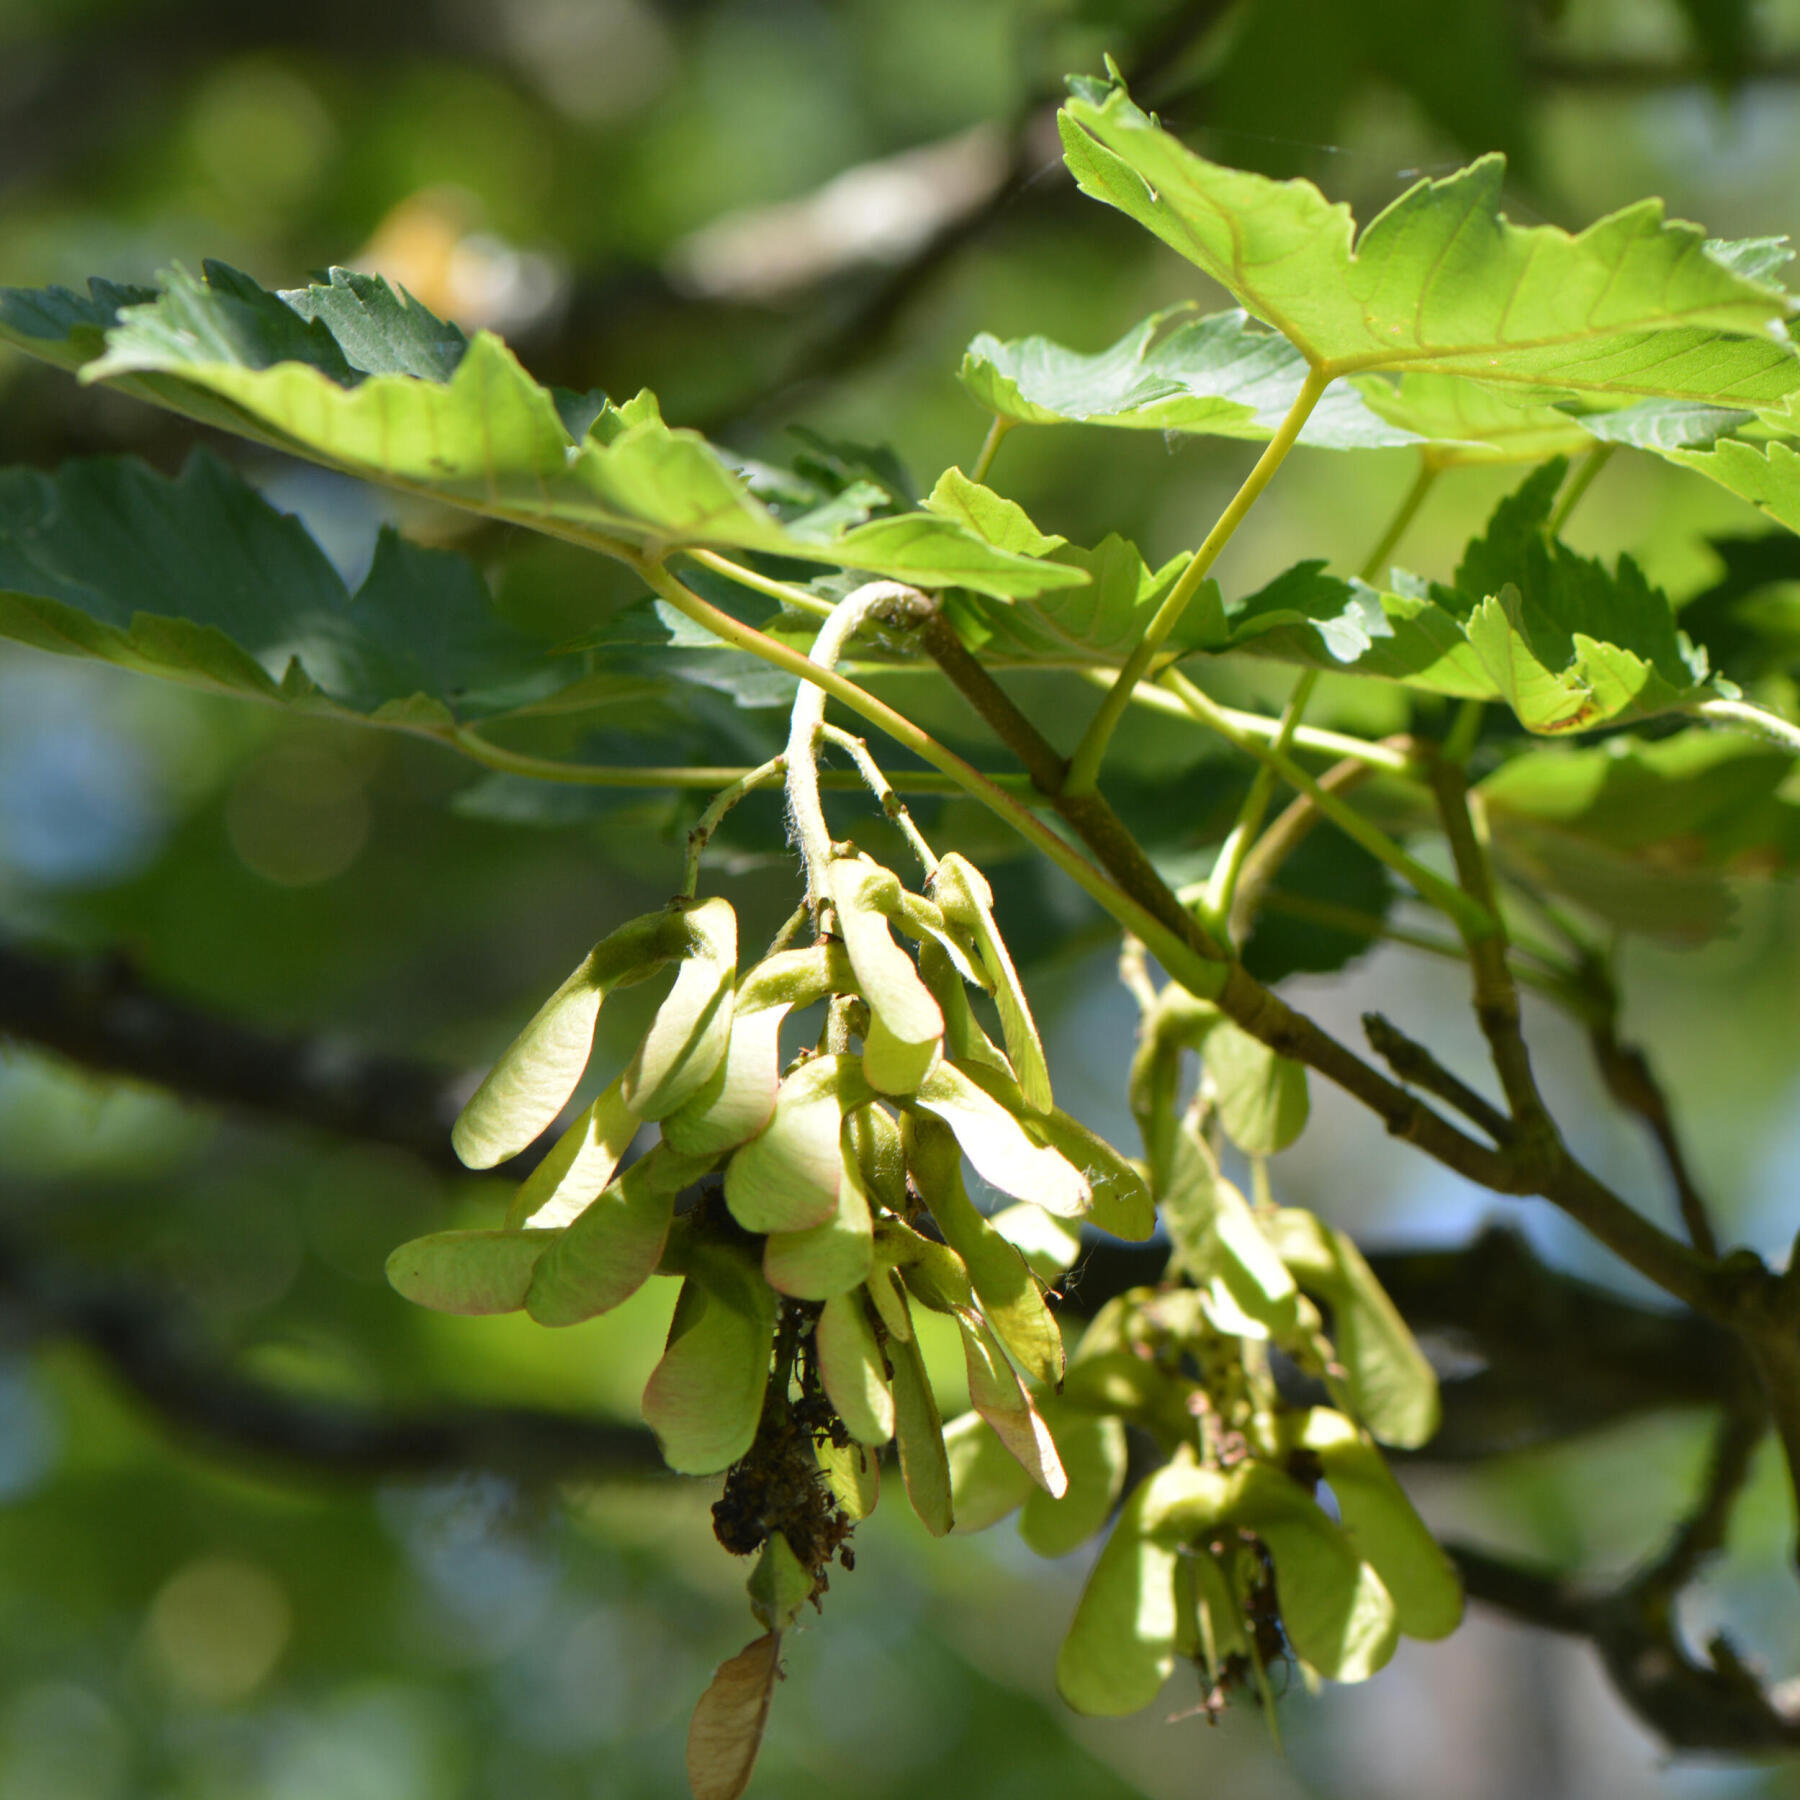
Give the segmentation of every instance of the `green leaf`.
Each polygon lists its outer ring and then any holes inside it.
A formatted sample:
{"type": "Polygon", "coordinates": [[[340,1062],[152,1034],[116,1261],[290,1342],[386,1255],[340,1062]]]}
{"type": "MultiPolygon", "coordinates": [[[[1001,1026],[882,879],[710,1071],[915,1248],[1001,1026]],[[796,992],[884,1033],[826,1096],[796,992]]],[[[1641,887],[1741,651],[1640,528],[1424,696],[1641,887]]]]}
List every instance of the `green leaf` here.
{"type": "MultiPolygon", "coordinates": [[[[976,401],[1002,419],[1031,424],[1082,423],[1124,428],[1195,433],[1263,441],[1272,436],[1297,397],[1308,373],[1305,358],[1285,337],[1253,325],[1241,309],[1186,321],[1166,332],[1164,326],[1191,308],[1179,307],[1152,314],[1106,350],[1087,356],[1040,337],[1002,342],[985,332],[971,341],[959,377],[976,401]]],[[[1353,384],[1332,390],[1314,410],[1299,437],[1301,444],[1340,449],[1402,446],[1418,441],[1414,431],[1386,421],[1353,384]]]]}
{"type": "Polygon", "coordinates": [[[726,1468],[746,1455],[755,1437],[769,1380],[769,1366],[778,1302],[749,1253],[734,1246],[695,1243],[688,1252],[688,1269],[672,1320],[666,1350],[645,1388],[642,1414],[656,1435],[666,1463],[679,1474],[710,1474],[726,1468]]]}
{"type": "Polygon", "coordinates": [[[636,1292],[657,1268],[667,1240],[677,1195],[710,1169],[713,1158],[688,1158],[658,1144],[606,1188],[559,1236],[552,1249],[539,1259],[526,1300],[527,1310],[539,1324],[566,1327],[614,1309],[636,1292]]]}
{"type": "Polygon", "coordinates": [[[1716,868],[1770,873],[1792,866],[1800,854],[1800,801],[1786,792],[1794,758],[1757,740],[1695,728],[1651,742],[1620,736],[1593,747],[1544,746],[1508,761],[1476,785],[1491,827],[1505,839],[1530,827],[1537,833],[1552,831],[1652,864],[1659,870],[1716,868]]]}
{"type": "Polygon", "coordinates": [[[1663,451],[1667,460],[1700,473],[1747,501],[1788,530],[1800,533],[1800,449],[1779,439],[1760,446],[1737,439],[1722,439],[1710,450],[1676,448],[1663,451]]]}
{"type": "MultiPolygon", "coordinates": [[[[1188,563],[1186,552],[1152,572],[1134,544],[1112,533],[1092,550],[1067,545],[1054,553],[1055,560],[1085,573],[1089,584],[1026,601],[1001,603],[975,596],[951,595],[944,606],[963,639],[989,659],[1074,665],[1115,661],[1127,654],[1188,563]]],[[[1179,649],[1201,641],[1192,626],[1177,630],[1173,641],[1179,649]]],[[[1217,586],[1209,581],[1203,590],[1217,603],[1217,586]]]]}
{"type": "Polygon", "coordinates": [[[299,521],[279,512],[211,455],[200,451],[173,480],[127,458],[70,462],[52,476],[20,468],[0,472],[0,634],[52,652],[89,657],[215,690],[379,719],[423,695],[432,722],[509,708],[560,684],[542,646],[498,621],[485,582],[469,562],[454,553],[423,549],[384,529],[363,587],[353,597],[299,521]]]}
{"type": "Polygon", "coordinates": [[[116,322],[122,309],[154,301],[156,289],[116,284],[97,277],[90,279],[86,296],[58,286],[38,290],[0,288],[0,341],[8,342],[42,360],[72,371],[103,353],[105,334],[116,322]]]}
{"type": "Polygon", "coordinates": [[[1436,1376],[1399,1313],[1351,1239],[1301,1209],[1282,1208],[1275,1213],[1270,1227],[1278,1252],[1302,1288],[1330,1305],[1336,1360],[1343,1369],[1352,1410],[1380,1442],[1403,1448],[1418,1448],[1435,1433],[1441,1414],[1436,1376]]]}
{"type": "Polygon", "coordinates": [[[691,941],[686,921],[678,912],[667,909],[632,920],[601,941],[539,1010],[502,1055],[459,1114],[451,1137],[458,1157],[470,1168],[486,1169],[520,1152],[552,1123],[579,1084],[591,1054],[595,1027],[603,1000],[612,989],[646,979],[670,959],[681,954],[691,941]]]}
{"type": "Polygon", "coordinates": [[[1325,575],[1319,564],[1302,564],[1206,624],[1208,648],[1237,649],[1303,665],[1373,675],[1455,698],[1504,698],[1529,732],[1556,736],[1679,710],[1708,695],[1732,690],[1709,673],[1705,657],[1680,633],[1666,597],[1648,585],[1632,559],[1621,556],[1616,573],[1546,537],[1546,526],[1563,466],[1553,461],[1498,506],[1485,535],[1469,545],[1453,588],[1399,582],[1407,591],[1384,594],[1325,575]]]}
{"type": "Polygon", "coordinates": [[[461,1230],[432,1234],[398,1246],[387,1259],[386,1276],[396,1291],[416,1304],[438,1311],[473,1316],[510,1312],[523,1308],[537,1261],[556,1240],[556,1233],[543,1231],[461,1230]]]}
{"type": "MultiPolygon", "coordinates": [[[[956,585],[1006,597],[1081,582],[1080,572],[997,550],[950,519],[923,513],[877,518],[835,534],[789,530],[752,493],[738,472],[696,433],[668,428],[647,398],[605,411],[579,443],[570,435],[554,395],[531,379],[497,337],[481,332],[460,351],[445,327],[373,281],[341,274],[329,286],[276,296],[220,263],[208,263],[202,280],[178,269],[164,275],[157,297],[118,307],[101,356],[82,367],[83,380],[106,381],[202,420],[361,476],[519,523],[590,537],[600,548],[629,545],[656,555],[692,544],[764,552],[886,575],[928,588],[956,585]]],[[[14,292],[6,297],[0,329],[23,349],[67,364],[75,344],[85,349],[110,302],[14,292]]]]}
{"type": "Polygon", "coordinates": [[[1497,210],[1505,159],[1492,155],[1443,180],[1418,182],[1356,236],[1349,210],[1304,181],[1281,182],[1220,167],[1192,153],[1132,103],[1121,85],[1079,80],[1059,119],[1067,161],[1083,191],[1120,209],[1223,285],[1242,306],[1289,338],[1315,366],[1331,374],[1406,369],[1462,375],[1542,393],[1683,398],[1741,407],[1775,406],[1800,386],[1800,356],[1764,329],[1794,310],[1785,290],[1741,273],[1691,225],[1664,220],[1660,201],[1641,201],[1573,236],[1553,226],[1514,226],[1497,210]]]}
{"type": "Polygon", "coordinates": [[[1578,421],[1556,406],[1531,402],[1515,392],[1487,388],[1458,376],[1409,371],[1396,384],[1370,379],[1360,385],[1368,407],[1384,420],[1427,441],[1424,455],[1439,468],[1496,463],[1538,463],[1554,456],[1573,456],[1591,447],[1591,437],[1578,421]]]}

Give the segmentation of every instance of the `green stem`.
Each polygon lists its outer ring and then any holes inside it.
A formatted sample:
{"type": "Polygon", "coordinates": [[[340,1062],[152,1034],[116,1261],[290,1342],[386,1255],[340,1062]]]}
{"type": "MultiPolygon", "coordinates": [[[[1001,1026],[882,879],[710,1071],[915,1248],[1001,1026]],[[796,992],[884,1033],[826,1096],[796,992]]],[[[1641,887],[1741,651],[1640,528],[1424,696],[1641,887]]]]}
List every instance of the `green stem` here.
{"type": "Polygon", "coordinates": [[[1757,735],[1791,752],[1800,752],[1800,725],[1749,703],[1719,698],[1697,702],[1689,710],[1709,722],[1757,735]]]}
{"type": "MultiPolygon", "coordinates": [[[[425,728],[408,733],[455,750],[493,770],[565,785],[626,789],[719,789],[752,773],[750,765],[621,766],[570,763],[509,750],[479,736],[471,727],[457,726],[447,731],[425,728]]],[[[964,791],[964,783],[935,771],[907,770],[891,778],[897,790],[923,794],[952,794],[964,791]]],[[[821,786],[835,789],[853,789],[863,785],[862,776],[842,771],[821,773],[821,786]]],[[[987,776],[987,780],[1021,793],[1031,792],[1027,779],[1009,773],[987,776]]]]}
{"type": "Polygon", "coordinates": [[[682,894],[691,898],[697,890],[699,867],[704,852],[718,826],[733,807],[755,789],[779,778],[785,772],[786,758],[778,755],[735,781],[721,791],[704,811],[689,832],[682,894]]]}
{"type": "Polygon", "coordinates": [[[1420,895],[1449,916],[1466,938],[1493,936],[1499,925],[1489,911],[1455,885],[1417,861],[1361,815],[1332,795],[1285,753],[1241,733],[1222,716],[1222,710],[1198,686],[1177,670],[1169,669],[1159,679],[1183,701],[1192,715],[1237,747],[1271,766],[1281,777],[1311,800],[1322,814],[1373,855],[1407,880],[1420,895]]]}
{"type": "Polygon", "coordinates": [[[863,781],[881,805],[885,815],[904,836],[929,881],[935,873],[938,860],[912,819],[910,814],[884,773],[869,751],[865,740],[830,724],[819,726],[819,736],[846,751],[852,758],[863,781]]]}
{"type": "Polygon", "coordinates": [[[970,476],[971,480],[978,483],[984,482],[1002,440],[1016,422],[996,414],[985,437],[970,476]]]}
{"type": "Polygon", "coordinates": [[[822,619],[830,617],[835,609],[835,603],[802,587],[775,579],[708,549],[688,546],[679,552],[690,560],[742,586],[775,599],[790,608],[822,619]]]}
{"type": "Polygon", "coordinates": [[[1459,766],[1466,765],[1477,744],[1485,713],[1485,701],[1467,697],[1462,702],[1441,749],[1442,758],[1459,766]]]}
{"type": "Polygon", "coordinates": [[[1558,499],[1547,528],[1549,536],[1553,539],[1559,536],[1568,518],[1600,472],[1611,459],[1618,447],[1617,443],[1601,442],[1591,449],[1567,481],[1558,499]]]}
{"type": "MultiPolygon", "coordinates": [[[[1241,871],[1264,821],[1278,778],[1274,761],[1265,761],[1258,770],[1232,829],[1221,850],[1202,902],[1202,913],[1214,932],[1229,941],[1229,923],[1241,871]]],[[[1302,672],[1285,706],[1269,748],[1272,756],[1286,756],[1302,713],[1319,679],[1319,671],[1309,669],[1302,672]]]]}
{"type": "Polygon", "coordinates": [[[1088,726],[1070,761],[1063,792],[1078,795],[1092,791],[1109,741],[1137,684],[1146,675],[1218,556],[1288,454],[1332,377],[1315,368],[1310,370],[1300,392],[1278,430],[1150,622],[1088,726]]]}
{"type": "Polygon", "coordinates": [[[1442,466],[1422,459],[1419,472],[1389,522],[1388,527],[1359,572],[1359,579],[1371,585],[1378,582],[1390,558],[1407,532],[1442,471],[1442,466]]]}
{"type": "MultiPolygon", "coordinates": [[[[1375,743],[1326,729],[1300,725],[1293,731],[1293,748],[1328,755],[1336,759],[1355,759],[1392,775],[1418,780],[1422,774],[1417,758],[1389,744],[1375,743]]],[[[1230,725],[1232,731],[1252,741],[1273,741],[1280,729],[1280,720],[1215,704],[1216,715],[1230,725]]],[[[1134,704],[1193,725],[1193,714],[1175,694],[1154,684],[1140,685],[1131,696],[1134,704]]],[[[1110,686],[1111,677],[1105,669],[1089,669],[1078,671],[1087,681],[1110,686]]]]}
{"type": "Polygon", "coordinates": [[[1123,927],[1141,937],[1173,977],[1203,996],[1216,990],[1221,972],[1145,906],[1104,874],[1007,791],[876,696],[704,601],[654,560],[634,556],[632,565],[649,585],[679,611],[729,645],[818,686],[926,762],[952,778],[958,787],[992,811],[1023,839],[1063,871],[1123,927]]]}

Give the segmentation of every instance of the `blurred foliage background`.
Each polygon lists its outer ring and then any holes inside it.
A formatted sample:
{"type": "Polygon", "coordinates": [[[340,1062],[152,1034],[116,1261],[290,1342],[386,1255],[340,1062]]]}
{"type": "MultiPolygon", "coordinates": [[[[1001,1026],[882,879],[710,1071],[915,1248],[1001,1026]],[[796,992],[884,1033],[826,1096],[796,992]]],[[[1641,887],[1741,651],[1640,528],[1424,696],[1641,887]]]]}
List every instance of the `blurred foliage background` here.
{"type": "MultiPolygon", "coordinates": [[[[1793,0],[910,0],[507,0],[270,9],[206,0],[0,0],[0,281],[131,280],[217,256],[276,286],[333,263],[380,269],[462,324],[500,329],[542,380],[660,394],[666,415],[772,461],[807,451],[790,426],[896,449],[918,486],[976,453],[984,423],[952,378],[971,334],[1042,332],[1091,350],[1197,285],[1193,272],[1062,179],[1048,118],[1062,75],[1114,54],[1173,126],[1217,160],[1314,179],[1366,217],[1416,177],[1505,149],[1513,216],[1575,225],[1649,192],[1725,237],[1800,229],[1800,4],[1793,0]]],[[[685,1716],[713,1664],[751,1635],[738,1566],[709,1542],[706,1494],[670,1481],[537,1480],[495,1407],[630,1418],[666,1326],[672,1283],[575,1332],[419,1313],[383,1285],[385,1251],[436,1224],[491,1222],[501,1188],[394,1149],[225,1115],[19,1045],[0,1057],[0,1800],[389,1800],[678,1794],[685,1716]],[[439,1437],[358,1439],[359,1420],[434,1417],[439,1437]]],[[[0,652],[0,911],[6,942],[63,951],[95,995],[142,987],[263,1030],[303,1034],[309,1080],[355,1079],[366,1051],[476,1068],[599,932],[672,888],[691,801],[542,794],[393,738],[292,720],[11,648],[0,652]]],[[[869,1524],[818,1628],[794,1639],[757,1790],[782,1795],[1120,1796],[1800,1794],[1792,1765],[1665,1763],[1583,1648],[1478,1615],[1445,1647],[1411,1645],[1372,1686],[1286,1707],[1281,1757],[1258,1715],[1078,1721],[1052,1695],[1053,1649],[1084,1571],[1032,1561],[1010,1530],[933,1547],[897,1504],[869,1524]]],[[[1733,927],[1703,947],[1633,939],[1623,963],[1631,1029],[1656,1050],[1727,1231],[1767,1252],[1784,1244],[1800,1179],[1800,907],[1791,888],[1737,883],[1733,927]]],[[[1417,1492],[1433,1522],[1562,1567],[1617,1574],[1656,1546],[1696,1477],[1704,1434],[1679,1413],[1469,1471],[1420,1470],[1417,1492]]],[[[1133,1021],[1086,903],[949,810],[935,829],[985,862],[1047,1023],[1062,1103],[1130,1144],[1120,1079],[1133,1021]]],[[[1116,528],[1159,559],[1196,540],[1247,461],[1231,443],[1045,432],[1010,439],[994,475],[1046,527],[1086,542],[1116,528]]],[[[637,597],[616,573],[218,442],[357,579],[386,519],[479,555],[504,613],[558,643],[637,597]]],[[[1374,1242],[1463,1242],[1496,1207],[1319,1092],[1311,1133],[1276,1169],[1284,1193],[1374,1242]]],[[[1412,473],[1407,458],[1308,451],[1234,541],[1220,575],[1250,585],[1307,553],[1355,565],[1412,473]]],[[[1631,548],[1679,602],[1718,576],[1707,536],[1755,528],[1738,503],[1657,463],[1615,459],[1569,533],[1588,552],[1631,548]]],[[[9,463],[128,452],[176,468],[197,436],[181,422],[12,358],[0,364],[0,449],[9,463]]],[[[1691,1630],[1722,1624],[1774,1671],[1800,1669],[1800,1609],[1780,1572],[1790,1521],[1771,1453],[1691,1630]]],[[[1134,723],[1120,756],[1171,859],[1205,845],[1244,779],[1200,737],[1134,723]]],[[[1334,1026],[1398,995],[1435,1045],[1473,1053],[1461,973],[1383,951],[1340,979],[1292,984],[1334,1026]]],[[[1661,1192],[1648,1149],[1603,1100],[1574,1030],[1546,1014],[1529,1022],[1576,1150],[1632,1193],[1661,1192]]],[[[591,755],[747,757],[775,721],[719,706],[581,722],[591,755]]],[[[774,806],[735,814],[723,866],[752,940],[792,904],[774,806]]],[[[1404,560],[1443,574],[1507,480],[1465,471],[1434,493],[1404,560]]],[[[1559,1222],[1514,1202],[1507,1212],[1552,1259],[1616,1280],[1559,1222]]],[[[1380,726],[1386,697],[1327,686],[1318,714],[1380,726]]],[[[931,726],[986,754],[980,735],[945,708],[931,726]]],[[[644,1018],[619,1004],[614,1062],[644,1018]]]]}

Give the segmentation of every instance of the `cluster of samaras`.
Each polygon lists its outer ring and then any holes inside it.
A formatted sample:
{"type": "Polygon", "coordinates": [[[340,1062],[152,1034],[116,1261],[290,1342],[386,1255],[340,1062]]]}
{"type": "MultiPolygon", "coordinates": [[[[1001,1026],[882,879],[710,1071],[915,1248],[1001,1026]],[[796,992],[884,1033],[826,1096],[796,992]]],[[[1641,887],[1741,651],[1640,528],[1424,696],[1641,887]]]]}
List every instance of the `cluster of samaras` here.
{"type": "MultiPolygon", "coordinates": [[[[467,1314],[523,1310],[545,1325],[569,1325],[616,1308],[657,1272],[683,1279],[666,1349],[643,1394],[643,1412],[673,1470],[704,1475],[766,1461],[776,1414],[806,1420],[820,1481],[849,1522],[876,1504],[879,1448],[893,1440],[909,1501],[932,1533],[981,1527],[1021,1507],[1024,1535],[1043,1554],[1063,1554],[1104,1529],[1125,1488],[1128,1425],[1147,1431],[1169,1460],[1125,1504],[1061,1658],[1063,1690],[1083,1709],[1113,1712],[1145,1704],[1179,1653],[1195,1655],[1216,1687],[1284,1647],[1320,1673],[1355,1680],[1386,1661],[1399,1630],[1437,1636],[1460,1609],[1455,1579],[1369,1440],[1410,1441],[1419,1405],[1384,1432],[1397,1370],[1416,1387],[1423,1362],[1347,1240],[1295,1209],[1257,1212],[1221,1177],[1203,1132],[1207,1089],[1169,1132],[1147,1117],[1148,1163],[1136,1164],[1055,1107],[1039,1036],[980,873],[956,854],[939,860],[921,895],[865,855],[832,860],[815,944],[772,951],[740,976],[736,917],[726,900],[681,898],[604,938],[505,1052],[457,1121],[455,1148],[469,1166],[488,1168],[522,1151],[559,1116],[585,1074],[605,994],[676,965],[675,979],[627,1066],[573,1122],[518,1189],[504,1229],[442,1232],[402,1246],[389,1261],[394,1286],[420,1303],[467,1314]],[[1162,1201],[1189,1285],[1130,1293],[1097,1316],[1071,1359],[1044,1293],[1079,1250],[1074,1220],[1137,1239],[1153,1231],[1162,1201]],[[943,1426],[913,1321],[915,1305],[953,1319],[964,1348],[973,1411],[943,1426]],[[1268,1343],[1331,1386],[1344,1411],[1284,1406],[1268,1374],[1268,1343]],[[783,1023],[823,1001],[818,1039],[783,1064],[783,1023]],[[1023,1203],[984,1217],[963,1186],[964,1157],[986,1183],[1023,1203]],[[969,988],[991,995],[1002,1044],[976,1018],[969,988]],[[648,1122],[660,1140],[620,1171],[621,1159],[648,1122]],[[1300,1283],[1332,1308],[1335,1345],[1300,1283]],[[1319,1479],[1332,1483],[1338,1520],[1313,1498],[1319,1479]]],[[[1212,1010],[1171,988],[1147,1018],[1135,1089],[1173,1098],[1169,1069],[1221,1025],[1212,1010]]],[[[822,1585],[824,1570],[770,1518],[752,1603],[776,1633],[822,1585]]]]}

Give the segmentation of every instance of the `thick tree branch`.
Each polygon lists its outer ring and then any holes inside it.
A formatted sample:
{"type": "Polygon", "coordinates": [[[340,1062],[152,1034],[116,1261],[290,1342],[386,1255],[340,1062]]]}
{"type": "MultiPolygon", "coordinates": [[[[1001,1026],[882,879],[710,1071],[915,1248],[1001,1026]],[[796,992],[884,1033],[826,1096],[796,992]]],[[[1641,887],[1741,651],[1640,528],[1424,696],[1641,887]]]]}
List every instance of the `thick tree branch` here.
{"type": "Polygon", "coordinates": [[[462,1169],[450,1148],[450,1127],[474,1083],[454,1072],[402,1058],[377,1055],[322,1033],[283,1035],[256,1030],[147,988],[124,958],[59,958],[0,942],[0,1036],[29,1041],[95,1071],[137,1078],[189,1098],[311,1126],[354,1139],[395,1146],[444,1171],[462,1169]]]}

